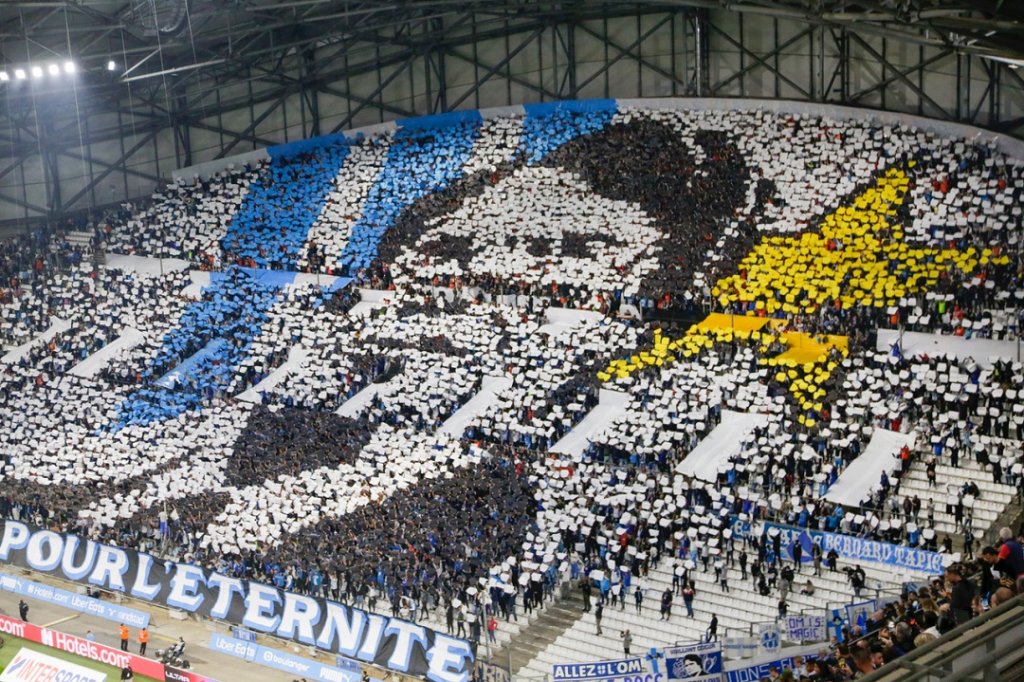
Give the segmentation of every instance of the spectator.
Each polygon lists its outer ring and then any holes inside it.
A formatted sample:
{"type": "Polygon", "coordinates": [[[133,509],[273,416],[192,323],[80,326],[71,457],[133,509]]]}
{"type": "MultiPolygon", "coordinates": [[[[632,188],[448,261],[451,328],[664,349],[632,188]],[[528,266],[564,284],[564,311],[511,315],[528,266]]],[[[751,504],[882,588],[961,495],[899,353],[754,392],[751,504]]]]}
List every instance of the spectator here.
{"type": "MultiPolygon", "coordinates": [[[[670,588],[667,588],[663,593],[661,599],[661,616],[660,620],[670,620],[671,612],[671,608],[673,596],[670,588]]],[[[688,615],[692,618],[692,613],[688,608],[688,615]]],[[[685,590],[684,592],[684,602],[685,600],[685,590]]]]}
{"type": "Polygon", "coordinates": [[[712,614],[711,620],[705,634],[705,642],[717,641],[718,639],[717,633],[718,623],[717,614],[712,614]]]}

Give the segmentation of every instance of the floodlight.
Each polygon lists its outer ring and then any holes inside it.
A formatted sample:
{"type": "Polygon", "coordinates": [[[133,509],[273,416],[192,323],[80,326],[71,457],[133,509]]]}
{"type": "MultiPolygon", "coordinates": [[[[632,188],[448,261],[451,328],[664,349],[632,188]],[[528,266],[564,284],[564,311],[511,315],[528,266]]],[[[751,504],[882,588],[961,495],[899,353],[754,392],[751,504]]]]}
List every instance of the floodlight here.
{"type": "Polygon", "coordinates": [[[42,67],[38,66],[32,66],[30,70],[31,74],[34,78],[41,78],[44,74],[42,67]]]}
{"type": "Polygon", "coordinates": [[[60,68],[56,63],[52,63],[47,66],[48,71],[51,76],[58,76],[60,73],[60,68]]]}
{"type": "Polygon", "coordinates": [[[109,60],[107,64],[107,69],[108,71],[112,71],[116,70],[117,66],[116,62],[113,60],[109,60]]]}
{"type": "Polygon", "coordinates": [[[76,66],[73,61],[67,60],[69,61],[65,61],[63,66],[65,74],[72,74],[76,72],[76,66]]]}
{"type": "Polygon", "coordinates": [[[19,68],[15,70],[15,78],[18,80],[24,80],[26,77],[26,73],[24,69],[19,68]]]}
{"type": "Polygon", "coordinates": [[[0,82],[5,82],[9,81],[10,77],[6,71],[0,71],[0,82]]]}

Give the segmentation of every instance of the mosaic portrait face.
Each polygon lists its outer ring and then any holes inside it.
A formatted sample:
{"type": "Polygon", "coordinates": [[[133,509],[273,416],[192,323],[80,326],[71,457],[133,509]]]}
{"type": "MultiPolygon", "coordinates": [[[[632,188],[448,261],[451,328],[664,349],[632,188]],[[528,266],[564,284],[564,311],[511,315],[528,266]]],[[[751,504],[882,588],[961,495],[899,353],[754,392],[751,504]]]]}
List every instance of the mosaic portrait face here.
{"type": "MultiPolygon", "coordinates": [[[[652,296],[688,288],[705,265],[705,250],[715,244],[727,220],[746,198],[751,175],[739,151],[725,132],[685,130],[646,117],[617,123],[564,144],[535,165],[527,165],[521,157],[502,165],[494,172],[477,172],[456,182],[440,196],[428,197],[402,216],[381,247],[381,261],[394,263],[420,283],[445,283],[456,277],[463,281],[547,289],[559,285],[595,295],[652,296]]],[[[716,260],[715,268],[726,269],[731,263],[716,260]]]]}
{"type": "Polygon", "coordinates": [[[599,291],[636,289],[634,282],[657,269],[658,243],[664,235],[654,219],[634,203],[612,200],[592,192],[585,181],[560,169],[521,166],[446,216],[432,221],[406,257],[424,275],[484,276],[494,280],[536,285],[567,284],[599,291]],[[448,246],[461,249],[460,255],[452,254],[448,246]]]}

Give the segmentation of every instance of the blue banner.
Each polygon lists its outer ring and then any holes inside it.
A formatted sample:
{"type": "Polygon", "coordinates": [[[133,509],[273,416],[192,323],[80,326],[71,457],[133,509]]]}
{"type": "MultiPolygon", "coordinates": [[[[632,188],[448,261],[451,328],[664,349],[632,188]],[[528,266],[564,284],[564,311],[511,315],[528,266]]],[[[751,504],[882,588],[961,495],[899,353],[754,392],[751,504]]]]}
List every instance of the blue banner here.
{"type": "Polygon", "coordinates": [[[777,529],[781,535],[781,548],[782,558],[791,561],[793,556],[793,547],[798,541],[802,549],[801,563],[808,563],[812,561],[812,547],[815,542],[819,543],[824,557],[834,548],[841,559],[852,562],[867,562],[885,565],[928,574],[941,574],[944,569],[941,555],[935,552],[881,542],[840,534],[786,526],[768,521],[765,525],[766,530],[777,529]]]}
{"type": "Polygon", "coordinates": [[[256,642],[256,633],[249,629],[236,626],[231,627],[232,636],[236,639],[248,642],[256,642]]]}
{"type": "Polygon", "coordinates": [[[685,680],[689,682],[720,682],[722,678],[723,666],[722,645],[718,642],[709,642],[669,647],[664,650],[666,672],[668,680],[685,680]]]}
{"type": "Polygon", "coordinates": [[[786,654],[773,657],[766,657],[752,663],[738,662],[729,665],[724,678],[729,682],[759,682],[763,678],[769,678],[769,669],[773,667],[781,673],[787,668],[792,669],[794,665],[794,658],[799,656],[806,660],[816,658],[817,649],[813,647],[789,648],[786,654]]]}
{"type": "Polygon", "coordinates": [[[360,670],[345,670],[278,650],[225,636],[214,632],[211,636],[210,648],[216,651],[264,666],[280,670],[305,679],[320,682],[361,682],[360,670]]]}
{"type": "Polygon", "coordinates": [[[870,617],[877,609],[877,605],[875,600],[868,600],[847,605],[845,607],[847,620],[851,628],[859,625],[862,629],[866,628],[867,621],[870,617]]]}
{"type": "Polygon", "coordinates": [[[150,613],[121,606],[59,588],[31,581],[0,572],[0,589],[48,603],[115,622],[124,623],[130,627],[138,629],[149,626],[150,613]]]}
{"type": "Polygon", "coordinates": [[[605,679],[645,673],[642,658],[631,658],[627,659],[577,664],[553,664],[553,678],[554,682],[561,682],[605,679]]]}

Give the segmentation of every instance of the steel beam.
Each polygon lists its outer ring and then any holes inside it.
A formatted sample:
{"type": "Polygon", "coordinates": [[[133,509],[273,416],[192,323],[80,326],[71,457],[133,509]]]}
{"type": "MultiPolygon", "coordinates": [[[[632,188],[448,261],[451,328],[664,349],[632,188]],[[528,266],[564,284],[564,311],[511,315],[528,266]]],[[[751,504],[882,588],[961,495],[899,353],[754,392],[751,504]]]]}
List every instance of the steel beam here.
{"type": "Polygon", "coordinates": [[[151,141],[160,131],[158,130],[146,134],[130,148],[122,154],[120,158],[110,167],[106,169],[101,173],[91,182],[74,195],[73,197],[65,202],[65,206],[69,207],[73,207],[77,201],[87,194],[96,186],[123,164],[140,149],[151,141]]]}
{"type": "Polygon", "coordinates": [[[908,77],[913,73],[918,72],[931,65],[948,57],[955,56],[955,50],[949,49],[933,55],[918,63],[905,69],[899,70],[894,70],[891,75],[870,86],[864,88],[850,95],[848,99],[849,103],[854,103],[862,99],[866,96],[872,93],[883,89],[900,79],[908,77]]]}
{"type": "Polygon", "coordinates": [[[584,24],[579,25],[580,30],[596,38],[605,42],[605,44],[618,52],[616,56],[609,60],[596,72],[582,82],[578,84],[577,89],[581,89],[609,70],[614,64],[627,57],[634,60],[640,65],[649,69],[668,79],[675,79],[672,74],[659,66],[651,63],[634,53],[635,49],[645,40],[662,28],[672,20],[672,15],[668,14],[652,27],[638,36],[630,45],[623,47],[610,40],[607,35],[603,37],[584,24]]]}
{"type": "MultiPolygon", "coordinates": [[[[780,79],[789,85],[804,97],[809,100],[813,99],[811,92],[798,84],[767,61],[771,57],[770,53],[767,57],[762,57],[754,52],[727,33],[712,23],[708,22],[708,29],[720,35],[729,43],[745,54],[752,58],[758,65],[763,67],[773,73],[780,79]]],[[[717,94],[717,88],[713,88],[711,94],[717,94]]],[[[804,33],[809,36],[809,31],[804,33]]]]}
{"type": "Polygon", "coordinates": [[[511,51],[507,51],[505,56],[496,64],[490,66],[474,60],[473,65],[487,69],[482,77],[478,77],[471,90],[460,97],[450,106],[452,110],[456,109],[493,76],[508,65],[511,61],[536,39],[543,34],[544,28],[538,28],[531,33],[513,49],[511,51]]]}
{"type": "MultiPolygon", "coordinates": [[[[781,44],[777,45],[772,51],[761,56],[759,62],[756,58],[753,64],[742,66],[740,70],[734,73],[712,86],[712,92],[717,92],[738,78],[742,79],[746,74],[760,67],[766,68],[778,77],[781,75],[777,65],[768,65],[767,60],[775,58],[787,48],[804,39],[813,31],[813,27],[809,27],[795,35],[781,44]]],[[[741,50],[741,56],[745,53],[753,55],[754,53],[747,50],[741,50]]]]}
{"type": "Polygon", "coordinates": [[[895,78],[919,96],[922,101],[926,102],[931,106],[944,118],[948,120],[955,120],[955,116],[949,113],[945,108],[940,105],[919,86],[911,80],[908,76],[904,74],[869,44],[860,36],[856,33],[851,33],[851,37],[866,51],[876,59],[882,65],[894,73],[895,78]]]}
{"type": "Polygon", "coordinates": [[[368,106],[376,106],[376,104],[369,104],[382,93],[384,89],[400,75],[404,73],[406,69],[411,68],[415,61],[421,55],[412,54],[403,62],[385,79],[380,82],[373,92],[368,95],[363,102],[361,102],[357,108],[351,112],[337,125],[330,132],[333,134],[347,128],[358,114],[368,106]]]}

